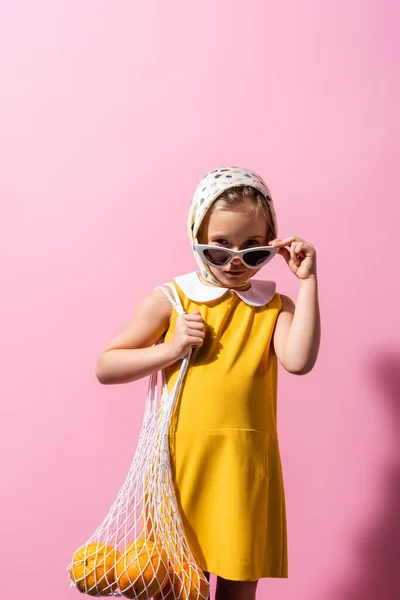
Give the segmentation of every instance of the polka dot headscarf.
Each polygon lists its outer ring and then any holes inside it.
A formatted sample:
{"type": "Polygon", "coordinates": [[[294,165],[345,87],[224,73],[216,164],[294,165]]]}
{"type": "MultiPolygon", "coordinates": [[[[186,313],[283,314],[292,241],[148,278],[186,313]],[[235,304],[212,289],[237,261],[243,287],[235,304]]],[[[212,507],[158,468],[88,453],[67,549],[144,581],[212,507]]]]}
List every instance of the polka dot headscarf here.
{"type": "Polygon", "coordinates": [[[211,272],[208,265],[204,262],[195,250],[193,246],[197,243],[197,236],[201,225],[207,212],[215,200],[224,192],[230,188],[242,186],[250,186],[258,190],[265,198],[268,204],[271,216],[273,229],[274,229],[273,236],[277,237],[277,223],[275,211],[271,196],[267,186],[261,177],[251,170],[232,166],[218,168],[209,172],[202,178],[195,191],[189,212],[188,223],[188,231],[190,240],[195,256],[198,265],[205,280],[217,286],[221,285],[215,278],[211,272]]]}

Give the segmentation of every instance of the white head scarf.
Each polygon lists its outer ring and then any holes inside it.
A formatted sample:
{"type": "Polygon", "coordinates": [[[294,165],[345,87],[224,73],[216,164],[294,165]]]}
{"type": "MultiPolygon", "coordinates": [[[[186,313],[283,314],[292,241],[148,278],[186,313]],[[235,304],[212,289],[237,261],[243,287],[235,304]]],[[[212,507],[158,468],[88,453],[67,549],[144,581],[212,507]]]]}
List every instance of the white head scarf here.
{"type": "Polygon", "coordinates": [[[198,265],[205,280],[217,286],[222,286],[213,275],[208,266],[201,258],[196,251],[194,247],[198,242],[197,237],[200,227],[204,219],[206,214],[214,202],[222,193],[231,188],[242,186],[251,186],[260,192],[264,197],[267,203],[271,216],[273,233],[272,234],[275,239],[277,235],[277,222],[276,215],[271,195],[267,186],[263,179],[256,173],[247,169],[232,166],[230,167],[220,167],[209,172],[202,178],[195,191],[189,212],[188,221],[188,231],[189,237],[195,256],[198,265]]]}

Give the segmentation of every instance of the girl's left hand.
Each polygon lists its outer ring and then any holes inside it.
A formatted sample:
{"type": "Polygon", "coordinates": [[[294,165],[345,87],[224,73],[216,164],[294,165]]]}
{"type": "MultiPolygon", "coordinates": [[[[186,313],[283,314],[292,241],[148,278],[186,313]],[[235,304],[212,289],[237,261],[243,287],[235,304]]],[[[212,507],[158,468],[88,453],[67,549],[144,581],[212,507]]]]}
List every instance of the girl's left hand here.
{"type": "Polygon", "coordinates": [[[283,256],[292,272],[300,279],[304,280],[316,277],[316,252],[312,244],[301,238],[295,236],[282,239],[276,239],[270,242],[269,245],[279,248],[279,254],[283,256]]]}

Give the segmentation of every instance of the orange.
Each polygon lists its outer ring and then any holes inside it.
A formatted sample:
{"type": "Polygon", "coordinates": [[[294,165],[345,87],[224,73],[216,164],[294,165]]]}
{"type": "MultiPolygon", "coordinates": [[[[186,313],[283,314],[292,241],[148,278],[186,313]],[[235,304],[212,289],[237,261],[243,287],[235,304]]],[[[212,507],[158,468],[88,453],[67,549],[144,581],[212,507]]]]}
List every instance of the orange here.
{"type": "Polygon", "coordinates": [[[154,600],[175,600],[175,598],[179,598],[181,600],[204,600],[208,598],[208,584],[205,577],[200,577],[194,570],[189,567],[188,563],[183,563],[181,567],[177,565],[173,566],[170,566],[168,570],[172,583],[168,579],[166,585],[163,589],[161,594],[155,595],[154,600]]]}
{"type": "Polygon", "coordinates": [[[81,547],[75,552],[69,573],[72,580],[80,592],[86,593],[93,596],[100,595],[108,595],[117,588],[115,573],[115,562],[119,557],[120,553],[112,546],[101,543],[92,543],[81,547]]]}
{"type": "Polygon", "coordinates": [[[167,582],[167,568],[168,560],[164,551],[151,541],[136,540],[127,546],[125,551],[120,557],[116,565],[116,577],[121,593],[129,598],[139,598],[144,600],[152,597],[160,592],[167,582]]]}
{"type": "Polygon", "coordinates": [[[199,577],[198,573],[192,570],[191,574],[189,576],[190,570],[188,563],[184,563],[182,570],[183,571],[180,579],[176,578],[174,585],[176,595],[183,600],[199,600],[208,598],[208,584],[205,577],[199,577]]]}
{"type": "Polygon", "coordinates": [[[166,580],[166,584],[162,589],[162,593],[159,593],[154,596],[153,600],[175,600],[174,591],[174,585],[176,578],[175,571],[174,567],[170,565],[168,569],[169,579],[166,580]]]}

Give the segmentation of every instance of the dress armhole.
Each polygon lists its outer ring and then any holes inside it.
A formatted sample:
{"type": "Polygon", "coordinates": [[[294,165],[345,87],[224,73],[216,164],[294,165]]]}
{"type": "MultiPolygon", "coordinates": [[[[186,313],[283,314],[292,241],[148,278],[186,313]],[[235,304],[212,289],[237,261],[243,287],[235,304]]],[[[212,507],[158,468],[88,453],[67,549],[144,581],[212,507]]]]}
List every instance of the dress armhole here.
{"type": "Polygon", "coordinates": [[[278,319],[283,307],[283,304],[282,299],[280,293],[276,292],[271,302],[275,303],[276,301],[276,306],[277,312],[274,325],[271,336],[270,340],[270,348],[273,356],[277,357],[277,355],[275,351],[274,342],[274,337],[277,323],[278,319]]]}

